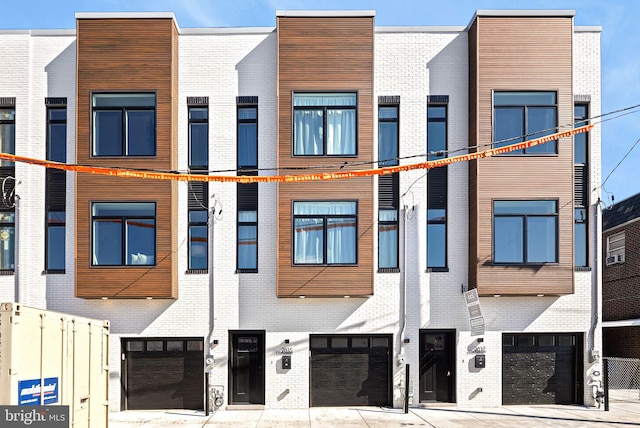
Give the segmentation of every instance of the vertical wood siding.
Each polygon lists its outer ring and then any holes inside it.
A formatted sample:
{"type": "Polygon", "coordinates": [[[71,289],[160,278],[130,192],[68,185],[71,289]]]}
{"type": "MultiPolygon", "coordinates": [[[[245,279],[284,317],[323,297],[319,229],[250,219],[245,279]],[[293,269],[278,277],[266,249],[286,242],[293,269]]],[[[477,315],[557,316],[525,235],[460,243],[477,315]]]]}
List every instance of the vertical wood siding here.
{"type": "MultiPolygon", "coordinates": [[[[347,162],[373,162],[373,17],[277,17],[277,92],[278,96],[277,131],[277,159],[279,168],[325,165],[337,165],[347,162]],[[357,157],[292,157],[292,95],[293,91],[351,91],[357,93],[358,101],[357,128],[357,157]]],[[[373,295],[373,233],[374,229],[373,196],[373,178],[359,178],[346,180],[319,182],[277,184],[277,293],[278,297],[366,295],[373,295]],[[339,267],[333,266],[292,266],[292,200],[358,200],[357,253],[358,266],[339,267]]]]}
{"type": "MultiPolygon", "coordinates": [[[[558,156],[498,156],[480,160],[470,165],[470,286],[475,286],[481,295],[564,294],[573,293],[573,138],[564,138],[558,142],[558,156]],[[493,266],[492,261],[492,221],[493,199],[553,199],[558,198],[559,218],[559,263],[532,267],[516,266],[493,266]]],[[[489,145],[492,141],[493,116],[492,90],[527,91],[558,91],[558,126],[573,124],[572,57],[573,22],[571,17],[478,17],[470,31],[470,105],[470,118],[475,120],[470,129],[470,144],[489,145]]]]}
{"type": "MultiPolygon", "coordinates": [[[[77,143],[76,147],[77,164],[171,170],[177,167],[177,154],[178,33],[172,19],[79,19],[77,23],[77,143]],[[150,91],[156,93],[156,157],[91,157],[92,122],[91,93],[99,91],[124,92],[150,91]]],[[[86,174],[76,174],[76,297],[99,298],[103,296],[115,298],[177,298],[177,184],[172,182],[119,178],[86,174]],[[91,201],[156,201],[156,267],[91,267],[91,201]]]]}

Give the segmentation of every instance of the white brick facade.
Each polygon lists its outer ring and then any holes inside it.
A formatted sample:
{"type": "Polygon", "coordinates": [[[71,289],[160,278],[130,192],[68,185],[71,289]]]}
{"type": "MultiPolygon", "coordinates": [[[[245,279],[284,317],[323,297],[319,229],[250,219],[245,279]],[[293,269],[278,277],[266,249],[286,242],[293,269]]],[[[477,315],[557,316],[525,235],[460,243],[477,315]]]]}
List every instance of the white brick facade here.
{"type": "MultiPolygon", "coordinates": [[[[236,185],[214,182],[209,185],[210,207],[214,199],[223,208],[213,224],[213,274],[187,274],[187,183],[180,183],[178,300],[89,300],[74,298],[74,174],[68,173],[67,188],[66,274],[44,275],[44,167],[16,164],[17,193],[20,197],[17,274],[0,277],[0,301],[18,300],[28,305],[90,317],[110,320],[110,408],[120,409],[121,337],[204,337],[206,354],[214,357],[210,382],[228,389],[229,331],[264,330],[266,335],[265,407],[274,408],[304,408],[309,406],[309,334],[393,334],[393,405],[401,406],[405,367],[396,363],[396,354],[404,354],[411,367],[412,404],[417,404],[419,377],[419,329],[453,329],[456,333],[455,399],[459,407],[498,406],[502,401],[502,332],[564,332],[585,334],[584,372],[591,366],[587,350],[601,350],[599,281],[600,241],[598,211],[599,189],[592,192],[590,216],[590,271],[575,273],[575,294],[559,297],[484,297],[480,300],[486,325],[484,344],[487,366],[481,370],[473,368],[475,337],[470,336],[469,317],[461,291],[468,284],[468,168],[463,162],[449,166],[448,217],[448,272],[426,272],[426,187],[429,177],[423,169],[401,174],[400,273],[375,273],[374,295],[367,298],[333,299],[280,299],[276,297],[276,185],[259,184],[258,273],[236,274],[236,185]],[[292,370],[281,370],[282,347],[292,347],[292,370]]],[[[215,171],[236,169],[236,96],[258,96],[259,168],[276,168],[276,33],[271,29],[221,30],[182,30],[179,37],[178,168],[187,170],[188,136],[186,97],[209,96],[209,168],[215,171]]],[[[468,64],[468,41],[465,27],[421,28],[377,28],[375,34],[375,69],[374,96],[400,95],[400,157],[426,153],[426,110],[428,95],[448,95],[448,149],[463,150],[469,145],[468,64]]],[[[73,32],[1,32],[0,37],[0,63],[6,64],[0,84],[0,97],[16,97],[16,154],[45,159],[46,123],[45,97],[67,97],[67,121],[68,163],[75,161],[75,37],[73,32]]],[[[577,29],[574,34],[574,94],[591,95],[590,115],[600,115],[600,71],[599,30],[577,29]]],[[[596,126],[590,135],[591,189],[600,181],[600,126],[596,126]]],[[[412,158],[401,162],[413,163],[424,159],[412,158]]],[[[377,121],[373,140],[377,145],[377,121]]]]}

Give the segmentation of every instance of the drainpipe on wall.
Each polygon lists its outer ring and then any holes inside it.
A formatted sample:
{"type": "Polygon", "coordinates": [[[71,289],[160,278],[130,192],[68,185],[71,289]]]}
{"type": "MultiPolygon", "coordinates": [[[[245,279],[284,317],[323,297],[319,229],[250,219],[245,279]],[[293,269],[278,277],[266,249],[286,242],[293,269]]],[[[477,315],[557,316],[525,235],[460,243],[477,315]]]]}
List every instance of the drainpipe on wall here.
{"type": "Polygon", "coordinates": [[[600,304],[601,300],[602,280],[599,263],[602,259],[602,240],[601,225],[602,219],[600,213],[601,200],[598,197],[598,202],[594,205],[595,211],[596,243],[594,251],[596,256],[593,268],[593,277],[596,286],[592,285],[592,313],[591,326],[589,333],[590,362],[597,363],[603,355],[600,355],[601,351],[596,345],[596,334],[597,328],[601,321],[601,308],[600,304]]]}
{"type": "Polygon", "coordinates": [[[15,210],[14,221],[14,270],[15,292],[15,303],[21,303],[20,282],[20,278],[19,276],[20,272],[19,253],[19,233],[20,205],[19,203],[21,198],[17,195],[15,195],[15,202],[14,206],[15,210]]]}

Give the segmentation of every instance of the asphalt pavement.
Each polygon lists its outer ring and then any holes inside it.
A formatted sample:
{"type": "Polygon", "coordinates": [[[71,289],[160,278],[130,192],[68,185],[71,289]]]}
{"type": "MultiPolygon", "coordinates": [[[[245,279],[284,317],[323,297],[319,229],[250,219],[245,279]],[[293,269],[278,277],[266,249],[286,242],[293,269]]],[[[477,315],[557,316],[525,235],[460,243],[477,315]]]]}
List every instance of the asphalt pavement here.
{"type": "Polygon", "coordinates": [[[325,428],[330,427],[351,428],[424,427],[428,428],[485,427],[523,428],[532,427],[640,427],[640,401],[636,402],[611,402],[609,411],[583,406],[540,405],[536,406],[509,406],[474,409],[462,409],[453,405],[410,408],[408,413],[404,413],[403,409],[372,407],[340,407],[303,409],[229,410],[212,412],[207,416],[204,412],[181,410],[110,412],[109,428],[173,427],[204,428],[224,427],[271,428],[325,428]]]}

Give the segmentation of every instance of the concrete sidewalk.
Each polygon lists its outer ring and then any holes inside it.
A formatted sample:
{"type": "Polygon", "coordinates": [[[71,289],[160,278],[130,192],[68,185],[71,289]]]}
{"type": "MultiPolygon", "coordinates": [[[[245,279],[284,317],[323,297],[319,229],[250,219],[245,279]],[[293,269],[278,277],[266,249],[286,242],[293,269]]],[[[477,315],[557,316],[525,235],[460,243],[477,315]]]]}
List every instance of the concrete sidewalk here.
{"type": "Polygon", "coordinates": [[[273,428],[377,427],[381,428],[392,427],[510,427],[640,427],[640,402],[613,402],[608,412],[592,408],[577,406],[542,405],[538,406],[511,406],[477,409],[460,409],[454,406],[444,406],[417,408],[411,408],[406,415],[402,409],[394,409],[374,407],[316,408],[293,410],[272,409],[264,410],[234,410],[218,411],[206,417],[203,412],[177,410],[155,411],[136,411],[114,412],[110,414],[109,428],[154,427],[238,427],[273,428]]]}

